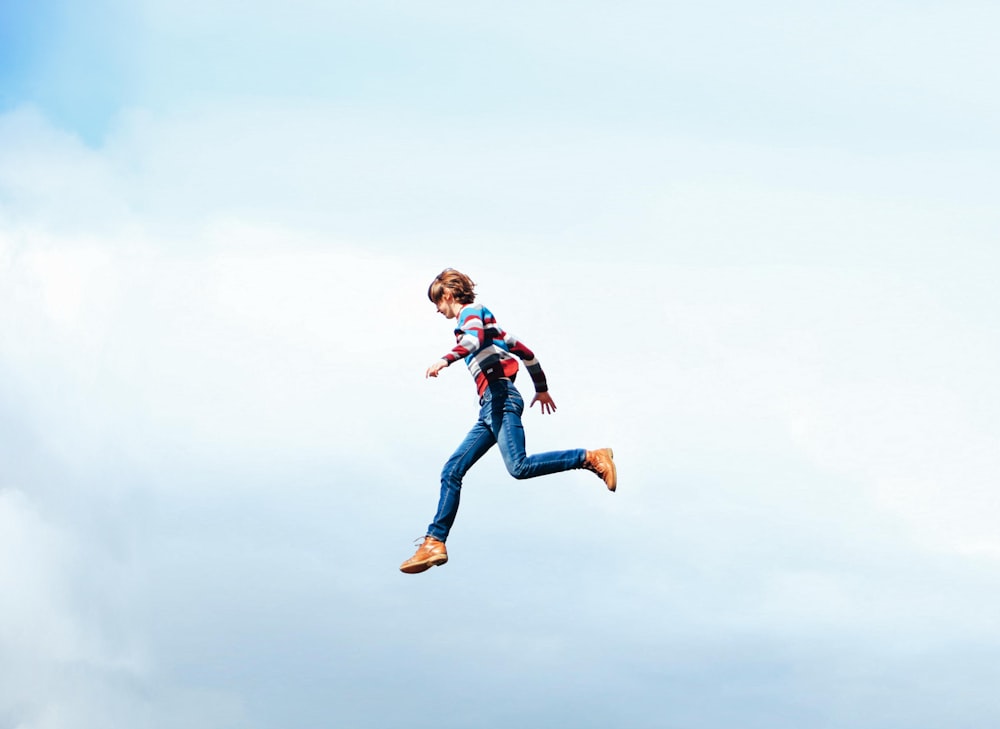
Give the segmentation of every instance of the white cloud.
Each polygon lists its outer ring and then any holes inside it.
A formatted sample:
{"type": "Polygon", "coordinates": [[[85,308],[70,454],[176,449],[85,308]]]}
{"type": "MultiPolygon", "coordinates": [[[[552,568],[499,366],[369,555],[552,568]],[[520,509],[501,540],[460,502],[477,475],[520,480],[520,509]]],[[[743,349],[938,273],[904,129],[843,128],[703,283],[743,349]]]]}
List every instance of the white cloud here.
{"type": "MultiPolygon", "coordinates": [[[[683,140],[479,126],[458,137],[341,114],[333,108],[259,108],[248,102],[172,114],[126,113],[102,150],[88,150],[28,110],[3,116],[0,160],[33,172],[0,177],[0,356],[3,360],[3,455],[18,467],[0,492],[5,584],[7,617],[33,629],[0,634],[20,654],[40,648],[34,669],[57,700],[15,681],[3,699],[25,727],[87,726],[78,716],[130,717],[129,726],[275,726],[279,714],[383,719],[405,678],[387,670],[451,644],[460,680],[495,679],[543,714],[551,666],[571,670],[579,683],[557,688],[569,702],[610,664],[635,677],[636,704],[663,710],[658,671],[690,668],[708,648],[752,690],[781,692],[788,686],[752,683],[741,652],[764,646],[771,670],[857,670],[848,652],[888,666],[932,633],[946,654],[973,637],[995,652],[996,621],[973,606],[993,601],[997,399],[993,293],[977,279],[996,262],[987,245],[996,214],[952,199],[920,212],[934,188],[898,179],[901,201],[885,205],[849,190],[856,169],[897,179],[879,163],[838,164],[826,153],[684,147],[683,140]],[[425,301],[426,282],[446,264],[468,269],[504,322],[539,351],[561,412],[527,421],[531,448],[613,445],[621,462],[622,491],[611,498],[589,474],[571,474],[540,484],[512,484],[495,458],[484,459],[471,480],[452,563],[419,582],[400,583],[394,567],[433,511],[438,468],[476,412],[471,382],[460,367],[427,382],[422,371],[450,342],[449,327],[425,301]],[[515,673],[484,673],[477,649],[509,668],[516,654],[533,657],[515,673]],[[956,220],[965,233],[953,258],[938,247],[956,220]],[[642,659],[644,643],[687,660],[642,659]],[[801,654],[780,647],[789,641],[812,646],[801,654]],[[809,168],[836,174],[807,183],[809,168]],[[460,617],[443,626],[442,602],[460,617]],[[962,630],[935,627],[959,615],[962,630]]],[[[408,712],[432,714],[434,697],[420,697],[408,712]]],[[[907,673],[910,688],[934,681],[907,673]]]]}
{"type": "MultiPolygon", "coordinates": [[[[951,514],[943,543],[960,550],[992,550],[988,517],[993,507],[983,487],[997,472],[989,449],[996,436],[976,410],[997,405],[987,379],[998,354],[955,292],[961,288],[962,261],[943,261],[943,231],[964,212],[946,207],[922,212],[912,205],[881,206],[834,191],[806,194],[755,179],[674,188],[649,218],[630,232],[625,262],[605,264],[594,298],[579,299],[594,274],[591,262],[535,248],[539,270],[520,271],[492,254],[514,239],[502,233],[486,244],[449,232],[433,254],[434,237],[420,229],[413,236],[426,251],[367,252],[364,236],[345,240],[319,228],[215,216],[190,225],[183,238],[157,215],[137,227],[134,214],[110,215],[112,235],[48,232],[23,224],[5,233],[7,324],[6,353],[52,423],[67,398],[49,387],[51,375],[65,381],[70,399],[97,438],[131,430],[140,441],[166,428],[205,448],[316,452],[351,434],[380,432],[369,398],[397,392],[435,351],[433,322],[419,309],[426,278],[458,256],[498,282],[520,280],[528,295],[525,304],[493,288],[526,340],[540,342],[550,364],[578,394],[599,371],[606,385],[575,406],[590,415],[585,425],[558,423],[575,437],[592,437],[600,413],[634,409],[644,419],[613,425],[612,432],[644,441],[647,425],[721,449],[799,449],[824,469],[860,478],[889,505],[923,527],[927,514],[951,514]],[[567,300],[592,329],[613,332],[615,346],[587,353],[590,367],[579,369],[576,334],[550,330],[562,321],[545,315],[567,300]],[[654,239],[683,256],[685,246],[702,249],[684,269],[670,265],[671,253],[655,253],[654,239]],[[885,268],[899,240],[906,240],[908,261],[894,274],[885,268]],[[724,257],[755,265],[729,271],[716,266],[724,257]],[[952,280],[940,279],[926,267],[940,261],[952,280]],[[755,266],[759,263],[794,261],[798,266],[755,266]],[[635,252],[650,251],[641,271],[635,252]],[[661,409],[683,417],[658,419],[661,409]]],[[[232,199],[248,209],[271,196],[274,182],[252,178],[235,194],[221,181],[225,170],[239,170],[251,146],[266,150],[280,180],[306,189],[325,177],[347,145],[322,146],[327,159],[296,184],[292,173],[318,138],[321,117],[307,116],[305,142],[281,137],[287,161],[269,143],[273,123],[283,128],[290,117],[278,114],[228,152],[203,142],[206,128],[217,143],[234,117],[140,124],[101,154],[72,149],[51,158],[83,172],[78,185],[94,197],[76,201],[74,211],[90,209],[93,199],[110,200],[104,212],[121,211],[116,195],[149,201],[176,187],[182,197],[169,207],[188,210],[192,191],[208,212],[232,199]],[[194,173],[157,163],[146,168],[144,194],[125,182],[139,150],[159,150],[160,160],[197,160],[210,172],[193,191],[173,183],[194,173]]],[[[66,141],[21,112],[10,117],[28,145],[46,157],[66,141]]],[[[30,184],[38,200],[60,199],[62,166],[30,184]]],[[[966,219],[971,233],[961,250],[984,259],[989,220],[979,229],[966,219]]],[[[73,426],[40,429],[58,443],[73,426]]],[[[14,207],[39,221],[38,212],[15,197],[14,207]]],[[[8,188],[23,190],[22,179],[7,178],[8,188]]],[[[481,184],[505,187],[504,177],[481,184]]]]}
{"type": "MultiPolygon", "coordinates": [[[[88,559],[101,558],[88,544],[82,543],[71,531],[47,522],[25,495],[4,482],[0,497],[0,590],[6,596],[0,608],[0,649],[3,655],[0,672],[0,700],[6,719],[21,727],[91,726],[88,712],[101,709],[102,699],[78,694],[71,678],[74,674],[97,678],[91,686],[99,692],[107,691],[107,681],[142,682],[145,663],[126,633],[124,643],[104,628],[108,610],[115,606],[107,598],[93,602],[89,582],[113,584],[113,580],[88,559]]],[[[104,563],[104,569],[115,567],[104,563]]]]}

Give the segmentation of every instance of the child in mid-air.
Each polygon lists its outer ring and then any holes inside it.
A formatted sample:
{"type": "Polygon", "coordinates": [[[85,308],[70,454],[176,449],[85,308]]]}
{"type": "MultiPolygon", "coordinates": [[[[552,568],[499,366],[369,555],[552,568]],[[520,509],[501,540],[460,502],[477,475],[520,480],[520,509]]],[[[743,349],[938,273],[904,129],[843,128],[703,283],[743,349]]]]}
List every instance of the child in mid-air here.
{"type": "Polygon", "coordinates": [[[575,469],[588,469],[600,476],[610,491],[615,491],[617,478],[612,449],[558,451],[526,456],[522,422],[523,400],[514,383],[519,366],[515,356],[523,361],[536,390],[530,406],[539,401],[542,414],[554,413],[557,407],[549,394],[545,376],[532,351],[500,326],[488,308],[475,303],[474,282],[467,276],[450,267],[437,276],[429,287],[428,297],[446,319],[456,319],[456,347],[426,369],[426,377],[437,377],[442,370],[463,357],[475,380],[481,407],[478,421],[443,468],[437,513],[416,553],[399,567],[405,573],[418,573],[448,561],[445,543],[458,511],[462,481],[465,474],[494,444],[498,444],[506,467],[513,477],[523,479],[575,469]]]}

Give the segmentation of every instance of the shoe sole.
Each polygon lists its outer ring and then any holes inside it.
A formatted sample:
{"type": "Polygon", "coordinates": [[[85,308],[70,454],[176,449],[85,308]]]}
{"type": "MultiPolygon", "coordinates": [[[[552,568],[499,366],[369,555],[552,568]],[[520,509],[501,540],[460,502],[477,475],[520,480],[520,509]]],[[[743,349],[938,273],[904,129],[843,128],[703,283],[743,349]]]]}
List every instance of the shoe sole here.
{"type": "Polygon", "coordinates": [[[614,456],[613,449],[609,448],[607,450],[610,458],[611,474],[610,482],[605,481],[609,491],[614,492],[616,491],[617,483],[617,470],[614,461],[614,456]]]}
{"type": "Polygon", "coordinates": [[[434,557],[422,562],[405,565],[400,567],[401,572],[409,574],[416,574],[421,573],[435,566],[439,566],[445,564],[448,560],[447,556],[434,557]]]}

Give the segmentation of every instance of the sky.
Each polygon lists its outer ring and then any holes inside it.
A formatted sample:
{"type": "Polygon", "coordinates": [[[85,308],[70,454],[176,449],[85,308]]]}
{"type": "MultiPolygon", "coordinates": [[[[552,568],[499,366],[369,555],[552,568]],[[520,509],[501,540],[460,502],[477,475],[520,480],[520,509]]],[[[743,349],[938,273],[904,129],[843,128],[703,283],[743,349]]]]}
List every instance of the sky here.
{"type": "Polygon", "coordinates": [[[475,2],[55,1],[0,5],[0,729],[221,729],[564,726],[651,729],[993,729],[1000,721],[1000,384],[1000,211],[999,9],[987,2],[475,2]],[[472,379],[458,366],[429,381],[423,371],[452,346],[451,329],[425,297],[430,279],[449,265],[473,275],[482,301],[540,356],[559,412],[525,414],[529,451],[613,446],[620,476],[615,495],[585,470],[515,482],[493,451],[468,474],[446,565],[413,577],[397,571],[435,512],[440,468],[478,415],[472,379]]]}

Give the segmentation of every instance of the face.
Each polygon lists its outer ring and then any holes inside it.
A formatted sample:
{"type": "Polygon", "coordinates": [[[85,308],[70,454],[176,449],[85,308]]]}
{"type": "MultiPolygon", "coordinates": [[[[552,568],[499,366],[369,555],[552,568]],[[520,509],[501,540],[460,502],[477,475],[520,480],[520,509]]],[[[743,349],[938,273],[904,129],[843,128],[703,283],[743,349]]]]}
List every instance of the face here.
{"type": "Polygon", "coordinates": [[[438,312],[447,319],[455,319],[463,306],[455,300],[453,295],[449,291],[445,291],[435,305],[438,312]]]}

